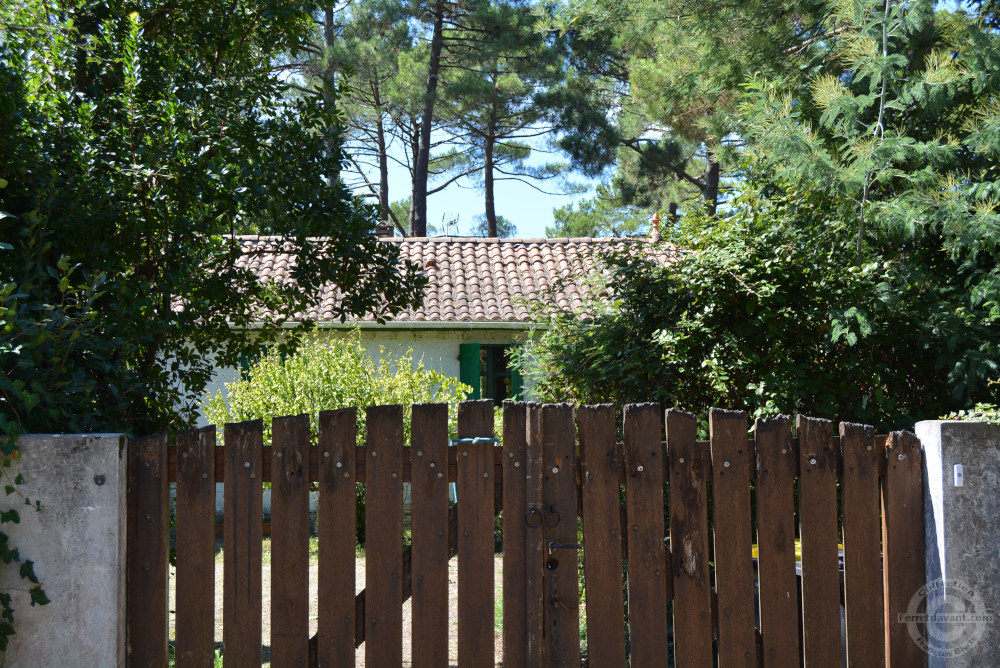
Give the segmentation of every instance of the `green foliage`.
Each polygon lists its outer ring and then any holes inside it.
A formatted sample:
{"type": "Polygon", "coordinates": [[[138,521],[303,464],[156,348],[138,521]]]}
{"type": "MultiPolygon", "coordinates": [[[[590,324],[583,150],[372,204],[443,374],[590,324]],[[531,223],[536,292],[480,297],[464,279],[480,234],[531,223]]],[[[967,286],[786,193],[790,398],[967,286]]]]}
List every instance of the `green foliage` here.
{"type": "Polygon", "coordinates": [[[597,187],[595,197],[576,206],[572,204],[553,210],[554,223],[552,227],[546,227],[546,237],[610,237],[643,236],[648,233],[649,213],[635,206],[621,204],[621,196],[616,188],[602,184],[597,187]]]}
{"type": "Polygon", "coordinates": [[[665,267],[633,254],[608,256],[610,304],[589,306],[590,319],[562,315],[527,347],[520,363],[540,400],[625,403],[650,400],[695,410],[710,406],[745,409],[755,416],[783,413],[806,413],[894,428],[965,405],[966,400],[997,396],[987,381],[1000,359],[1000,337],[988,309],[954,306],[964,298],[961,287],[935,281],[931,270],[917,263],[889,259],[856,266],[851,240],[842,235],[829,199],[793,190],[762,195],[748,188],[735,202],[726,225],[704,227],[701,241],[691,224],[686,246],[698,248],[665,267]]]}
{"type": "Polygon", "coordinates": [[[944,420],[960,420],[981,421],[991,423],[1000,424],[1000,406],[994,404],[978,403],[972,409],[956,411],[940,417],[944,420]]]}
{"type": "MultiPolygon", "coordinates": [[[[496,216],[497,238],[511,238],[516,237],[518,233],[515,225],[503,216],[496,216]]],[[[482,237],[489,237],[488,223],[484,214],[476,216],[475,221],[470,231],[471,236],[482,237]]]]}
{"type": "MultiPolygon", "coordinates": [[[[204,403],[204,415],[216,425],[258,419],[263,421],[265,442],[270,443],[272,417],[303,414],[309,414],[312,442],[318,442],[319,411],[350,407],[357,407],[357,445],[365,443],[366,406],[403,404],[405,442],[409,444],[411,431],[411,406],[416,403],[449,402],[449,433],[454,437],[457,427],[457,403],[465,399],[471,391],[470,387],[438,371],[425,368],[422,360],[414,361],[412,349],[399,356],[380,348],[378,360],[373,360],[366,351],[359,332],[355,331],[342,338],[326,339],[315,335],[306,339],[294,355],[283,358],[279,350],[272,350],[250,367],[247,379],[226,383],[226,392],[219,392],[204,403]]],[[[359,483],[357,491],[356,520],[357,539],[360,544],[365,542],[364,485],[359,483]]]]}
{"type": "MultiPolygon", "coordinates": [[[[469,394],[471,388],[438,371],[426,368],[421,360],[414,360],[412,349],[398,356],[380,347],[378,359],[372,359],[366,351],[359,332],[354,331],[341,338],[326,338],[315,334],[306,338],[295,353],[284,358],[277,349],[268,352],[249,368],[247,379],[227,383],[225,392],[220,391],[204,403],[204,414],[214,424],[260,419],[264,421],[264,439],[270,441],[270,419],[276,416],[310,414],[313,440],[318,437],[319,411],[349,407],[358,407],[358,443],[363,446],[365,435],[365,406],[401,404],[408,408],[414,403],[449,402],[453,408],[469,394]]],[[[410,432],[410,414],[404,411],[405,435],[408,443],[410,432]]],[[[450,431],[455,432],[456,410],[450,410],[450,431]]]]}
{"type": "MultiPolygon", "coordinates": [[[[240,355],[274,343],[280,334],[290,348],[299,334],[280,326],[297,318],[325,285],[334,283],[343,295],[336,316],[371,314],[380,319],[417,300],[421,282],[411,266],[398,267],[396,250],[374,238],[374,212],[354,199],[334,176],[340,171],[339,137],[314,128],[337,128],[336,89],[321,97],[291,99],[275,60],[295,51],[314,25],[308,3],[184,2],[167,9],[128,0],[86,1],[57,6],[38,2],[6,4],[0,11],[0,176],[0,204],[9,252],[0,253],[0,281],[41,305],[84,300],[89,321],[73,341],[82,364],[62,365],[59,360],[75,354],[62,338],[37,337],[19,351],[21,359],[32,359],[31,345],[64,346],[45,362],[68,373],[59,383],[92,385],[94,391],[63,395],[82,401],[67,417],[81,416],[100,403],[91,428],[141,434],[188,425],[217,364],[234,365],[240,355]],[[294,243],[296,284],[263,283],[237,263],[241,253],[231,234],[274,234],[294,243]],[[34,282],[17,261],[28,255],[47,279],[34,282]],[[63,279],[92,290],[66,294],[63,279]],[[100,299],[89,297],[99,285],[100,299]]],[[[47,432],[66,429],[62,417],[47,422],[47,432]]]]}

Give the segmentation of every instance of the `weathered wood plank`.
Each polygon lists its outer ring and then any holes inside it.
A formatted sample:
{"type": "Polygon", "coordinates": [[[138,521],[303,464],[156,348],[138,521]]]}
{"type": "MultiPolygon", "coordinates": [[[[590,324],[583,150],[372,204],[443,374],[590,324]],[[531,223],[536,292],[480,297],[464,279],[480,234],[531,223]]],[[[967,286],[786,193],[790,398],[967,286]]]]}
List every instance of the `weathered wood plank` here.
{"type": "Polygon", "coordinates": [[[273,418],[272,424],[272,485],[271,490],[272,512],[271,567],[271,668],[298,668],[308,664],[309,618],[309,502],[308,463],[310,430],[308,415],[273,418]]]}
{"type": "Polygon", "coordinates": [[[756,666],[757,658],[754,606],[754,579],[752,555],[752,531],[750,509],[750,457],[747,446],[747,420],[745,412],[711,409],[709,422],[713,477],[715,570],[718,601],[718,647],[720,668],[756,666]]]}
{"type": "Polygon", "coordinates": [[[544,577],[546,666],[580,666],[578,553],[575,548],[565,547],[577,544],[577,504],[575,428],[572,404],[552,404],[542,406],[543,543],[546,551],[544,577]]]}
{"type": "Polygon", "coordinates": [[[636,668],[664,665],[667,642],[668,621],[665,579],[670,576],[665,570],[664,535],[662,424],[657,403],[630,404],[624,407],[624,432],[625,478],[629,549],[627,575],[631,665],[636,668]]]}
{"type": "Polygon", "coordinates": [[[871,666],[877,668],[885,665],[884,602],[882,572],[879,472],[880,463],[885,457],[884,448],[875,443],[873,427],[841,422],[840,429],[844,473],[842,479],[844,563],[848,667],[871,666]]]}
{"type": "Polygon", "coordinates": [[[127,497],[128,501],[127,523],[128,628],[129,666],[159,668],[167,663],[168,520],[167,435],[159,434],[129,442],[127,497]]]}
{"type": "Polygon", "coordinates": [[[357,412],[355,408],[321,411],[319,418],[319,493],[317,526],[319,539],[317,659],[319,668],[335,668],[339,666],[353,666],[355,662],[355,630],[359,623],[355,615],[355,568],[356,519],[355,515],[356,493],[355,463],[357,412]]]}
{"type": "Polygon", "coordinates": [[[368,477],[366,503],[366,635],[365,646],[366,664],[372,666],[396,666],[402,664],[402,534],[403,522],[402,489],[403,409],[400,405],[368,407],[366,416],[368,477]]]}
{"type": "Polygon", "coordinates": [[[525,561],[526,579],[525,583],[527,643],[527,665],[531,667],[546,665],[545,624],[545,580],[544,576],[545,556],[543,521],[545,509],[543,505],[543,447],[542,404],[528,403],[527,409],[526,446],[526,500],[528,509],[525,516],[526,528],[525,561]]]}
{"type": "MultiPolygon", "coordinates": [[[[622,580],[622,562],[618,472],[621,458],[615,436],[615,407],[606,405],[580,407],[577,418],[581,452],[581,477],[584,530],[585,587],[587,600],[588,664],[594,668],[617,668],[626,664],[622,580]]],[[[663,547],[661,507],[660,512],[660,551],[663,547]]],[[[658,415],[654,406],[653,415],[658,415]]]]}
{"type": "Polygon", "coordinates": [[[792,449],[789,420],[784,416],[758,420],[755,424],[757,467],[757,524],[760,625],[764,666],[772,667],[796,666],[799,662],[799,603],[796,572],[795,541],[795,486],[796,452],[792,449]]]}
{"type": "Polygon", "coordinates": [[[527,656],[526,583],[525,545],[527,529],[525,519],[527,514],[526,481],[525,477],[527,449],[526,430],[527,408],[525,403],[504,402],[503,463],[503,661],[505,668],[528,668],[527,656]]]}
{"type": "Polygon", "coordinates": [[[914,434],[907,432],[893,432],[889,436],[886,448],[887,464],[882,494],[883,511],[884,586],[887,653],[886,664],[892,668],[919,668],[927,665],[928,656],[910,636],[907,625],[898,621],[900,613],[908,612],[909,602],[926,583],[925,566],[925,539],[923,519],[922,454],[919,441],[914,434]]]}
{"type": "Polygon", "coordinates": [[[223,587],[224,609],[223,618],[224,658],[226,665],[243,666],[260,665],[262,654],[262,497],[261,468],[263,427],[261,420],[225,425],[224,435],[226,459],[224,497],[224,564],[223,587]]]}
{"type": "Polygon", "coordinates": [[[678,666],[709,666],[713,664],[711,588],[709,578],[709,563],[705,464],[696,441],[696,420],[692,414],[669,409],[666,413],[666,433],[670,463],[670,540],[674,586],[674,627],[675,655],[678,666]]]}
{"type": "Polygon", "coordinates": [[[446,665],[448,661],[448,482],[446,476],[448,456],[448,404],[419,404],[413,406],[411,427],[412,485],[412,652],[414,668],[428,668],[446,665]]]}
{"type": "MultiPolygon", "coordinates": [[[[460,443],[456,446],[458,457],[458,661],[460,665],[483,666],[494,664],[494,576],[493,572],[494,528],[493,444],[489,442],[460,443]]],[[[458,438],[493,437],[493,401],[487,400],[460,402],[458,414],[458,438]]]]}
{"type": "Polygon", "coordinates": [[[176,512],[176,590],[175,659],[179,666],[212,666],[214,657],[214,603],[215,497],[214,454],[216,443],[216,430],[214,426],[179,433],[177,437],[178,460],[177,467],[176,512]]]}
{"type": "Polygon", "coordinates": [[[842,666],[840,610],[840,585],[838,547],[838,525],[836,480],[838,453],[834,446],[831,421],[799,416],[797,422],[799,445],[800,493],[799,493],[803,614],[803,647],[805,662],[808,667],[842,666]]]}

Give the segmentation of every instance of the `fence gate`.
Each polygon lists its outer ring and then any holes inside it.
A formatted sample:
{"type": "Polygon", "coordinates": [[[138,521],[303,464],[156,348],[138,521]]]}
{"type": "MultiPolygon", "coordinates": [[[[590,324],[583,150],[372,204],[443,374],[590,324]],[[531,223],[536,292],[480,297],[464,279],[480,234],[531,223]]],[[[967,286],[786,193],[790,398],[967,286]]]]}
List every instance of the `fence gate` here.
{"type": "Polygon", "coordinates": [[[869,427],[818,420],[799,416],[793,438],[787,418],[757,420],[751,433],[744,413],[711,410],[708,441],[698,441],[696,417],[650,404],[627,405],[619,423],[613,407],[506,403],[501,434],[493,434],[493,404],[488,400],[459,404],[456,438],[449,438],[447,405],[414,405],[408,447],[401,406],[368,407],[364,443],[358,443],[355,408],[322,412],[312,437],[308,416],[275,418],[267,448],[260,421],[227,425],[219,448],[214,427],[180,434],[173,446],[164,435],[133,441],[129,444],[128,559],[129,666],[166,666],[171,650],[177,666],[210,666],[215,652],[215,491],[224,487],[222,640],[227,667],[260,666],[266,642],[272,666],[399,666],[403,664],[403,602],[412,601],[411,666],[494,665],[498,603],[502,605],[502,660],[505,668],[549,666],[764,666],[922,666],[927,658],[897,619],[924,582],[923,510],[920,449],[914,435],[901,432],[879,437],[869,427]],[[358,481],[367,484],[365,587],[355,582],[355,494],[358,481]],[[169,483],[176,483],[176,613],[172,637],[168,629],[169,483]],[[318,485],[318,562],[310,577],[308,499],[310,482],[318,485]],[[271,564],[262,565],[262,482],[272,483],[271,564]],[[502,602],[494,594],[494,528],[502,510],[502,602]],[[262,637],[262,568],[270,569],[270,638],[262,637]],[[411,483],[412,527],[404,545],[403,482],[411,483]],[[457,555],[457,609],[449,613],[449,559],[457,555]],[[457,647],[449,647],[450,620],[458,620],[457,647]],[[310,634],[309,609],[315,600],[317,632],[310,634]],[[448,483],[456,484],[458,504],[449,505],[448,483]]]}

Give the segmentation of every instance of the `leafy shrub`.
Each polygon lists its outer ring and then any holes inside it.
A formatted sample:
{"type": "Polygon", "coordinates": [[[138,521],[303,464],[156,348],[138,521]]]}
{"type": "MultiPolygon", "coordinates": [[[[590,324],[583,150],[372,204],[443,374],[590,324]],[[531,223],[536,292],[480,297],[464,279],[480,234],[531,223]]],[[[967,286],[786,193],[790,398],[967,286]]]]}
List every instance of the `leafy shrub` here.
{"type": "MultiPolygon", "coordinates": [[[[272,417],[309,413],[312,442],[318,438],[319,411],[350,407],[358,407],[358,443],[363,446],[365,435],[365,407],[378,405],[401,404],[407,408],[416,403],[447,402],[452,405],[449,415],[449,430],[454,435],[456,415],[454,406],[471,392],[471,388],[438,371],[426,368],[421,360],[414,360],[412,348],[398,356],[381,347],[378,359],[369,358],[358,331],[339,339],[327,339],[313,333],[294,353],[283,360],[280,351],[272,350],[250,366],[246,378],[226,384],[226,393],[220,391],[206,401],[203,413],[214,424],[260,419],[264,420],[264,440],[270,442],[272,417]]],[[[410,414],[407,409],[404,413],[405,440],[410,441],[410,414]]]]}
{"type": "Polygon", "coordinates": [[[956,411],[942,417],[941,419],[950,420],[962,420],[979,421],[1000,424],[1000,405],[980,403],[975,405],[972,409],[956,411]]]}
{"type": "Polygon", "coordinates": [[[881,429],[909,427],[916,421],[980,401],[996,401],[997,388],[987,383],[1000,361],[1000,332],[988,305],[972,306],[960,280],[940,281],[940,268],[902,256],[857,264],[857,254],[826,199],[811,193],[772,193],[766,198],[747,190],[725,218],[686,222],[681,246],[689,250],[667,267],[635,254],[611,254],[607,259],[609,300],[587,306],[582,313],[559,316],[521,354],[522,372],[540,400],[584,403],[653,401],[698,411],[710,406],[747,410],[753,417],[797,412],[872,424],[881,429]]]}
{"type": "MultiPolygon", "coordinates": [[[[401,403],[404,407],[404,439],[409,444],[411,429],[411,414],[408,408],[416,403],[449,402],[449,434],[456,435],[457,406],[471,391],[470,387],[438,371],[426,368],[421,360],[414,361],[412,348],[398,357],[382,348],[377,360],[369,357],[362,343],[360,333],[355,331],[340,339],[324,339],[315,334],[305,340],[296,353],[283,360],[280,351],[272,350],[251,366],[246,379],[226,384],[226,393],[219,392],[205,402],[204,411],[207,418],[215,424],[260,419],[264,422],[264,441],[269,444],[271,437],[271,417],[304,414],[310,415],[311,440],[315,444],[318,440],[319,411],[350,407],[358,408],[358,446],[365,442],[365,407],[401,403]]],[[[358,483],[357,534],[359,543],[364,543],[364,485],[358,483]]]]}

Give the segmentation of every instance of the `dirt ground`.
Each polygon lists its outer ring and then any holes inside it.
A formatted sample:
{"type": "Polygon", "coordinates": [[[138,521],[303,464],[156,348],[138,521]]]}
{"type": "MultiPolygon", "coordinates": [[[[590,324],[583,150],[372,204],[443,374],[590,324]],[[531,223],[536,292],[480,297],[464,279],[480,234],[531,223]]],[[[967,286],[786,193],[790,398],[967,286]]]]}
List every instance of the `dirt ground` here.
{"type": "MultiPolygon", "coordinates": [[[[265,540],[265,556],[262,573],[263,608],[262,613],[262,629],[264,666],[270,666],[270,573],[269,546],[265,540]]],[[[449,661],[453,666],[457,664],[457,557],[449,561],[450,608],[449,621],[449,661]]],[[[495,659],[498,665],[502,660],[502,628],[501,622],[502,580],[502,555],[496,555],[494,562],[495,595],[497,603],[497,622],[495,648],[495,659]]],[[[223,564],[220,551],[215,568],[215,637],[217,648],[222,642],[223,564]]],[[[403,606],[403,667],[410,667],[412,660],[411,645],[412,631],[411,601],[406,601],[403,606]]],[[[315,634],[317,629],[317,597],[318,567],[313,556],[310,562],[310,635],[315,634]]],[[[172,566],[170,571],[169,612],[169,637],[173,642],[175,617],[175,582],[174,571],[172,566]]],[[[365,585],[365,562],[363,557],[358,557],[355,562],[357,590],[361,591],[365,585]]],[[[365,645],[361,645],[357,650],[356,667],[364,666],[365,645]]]]}

